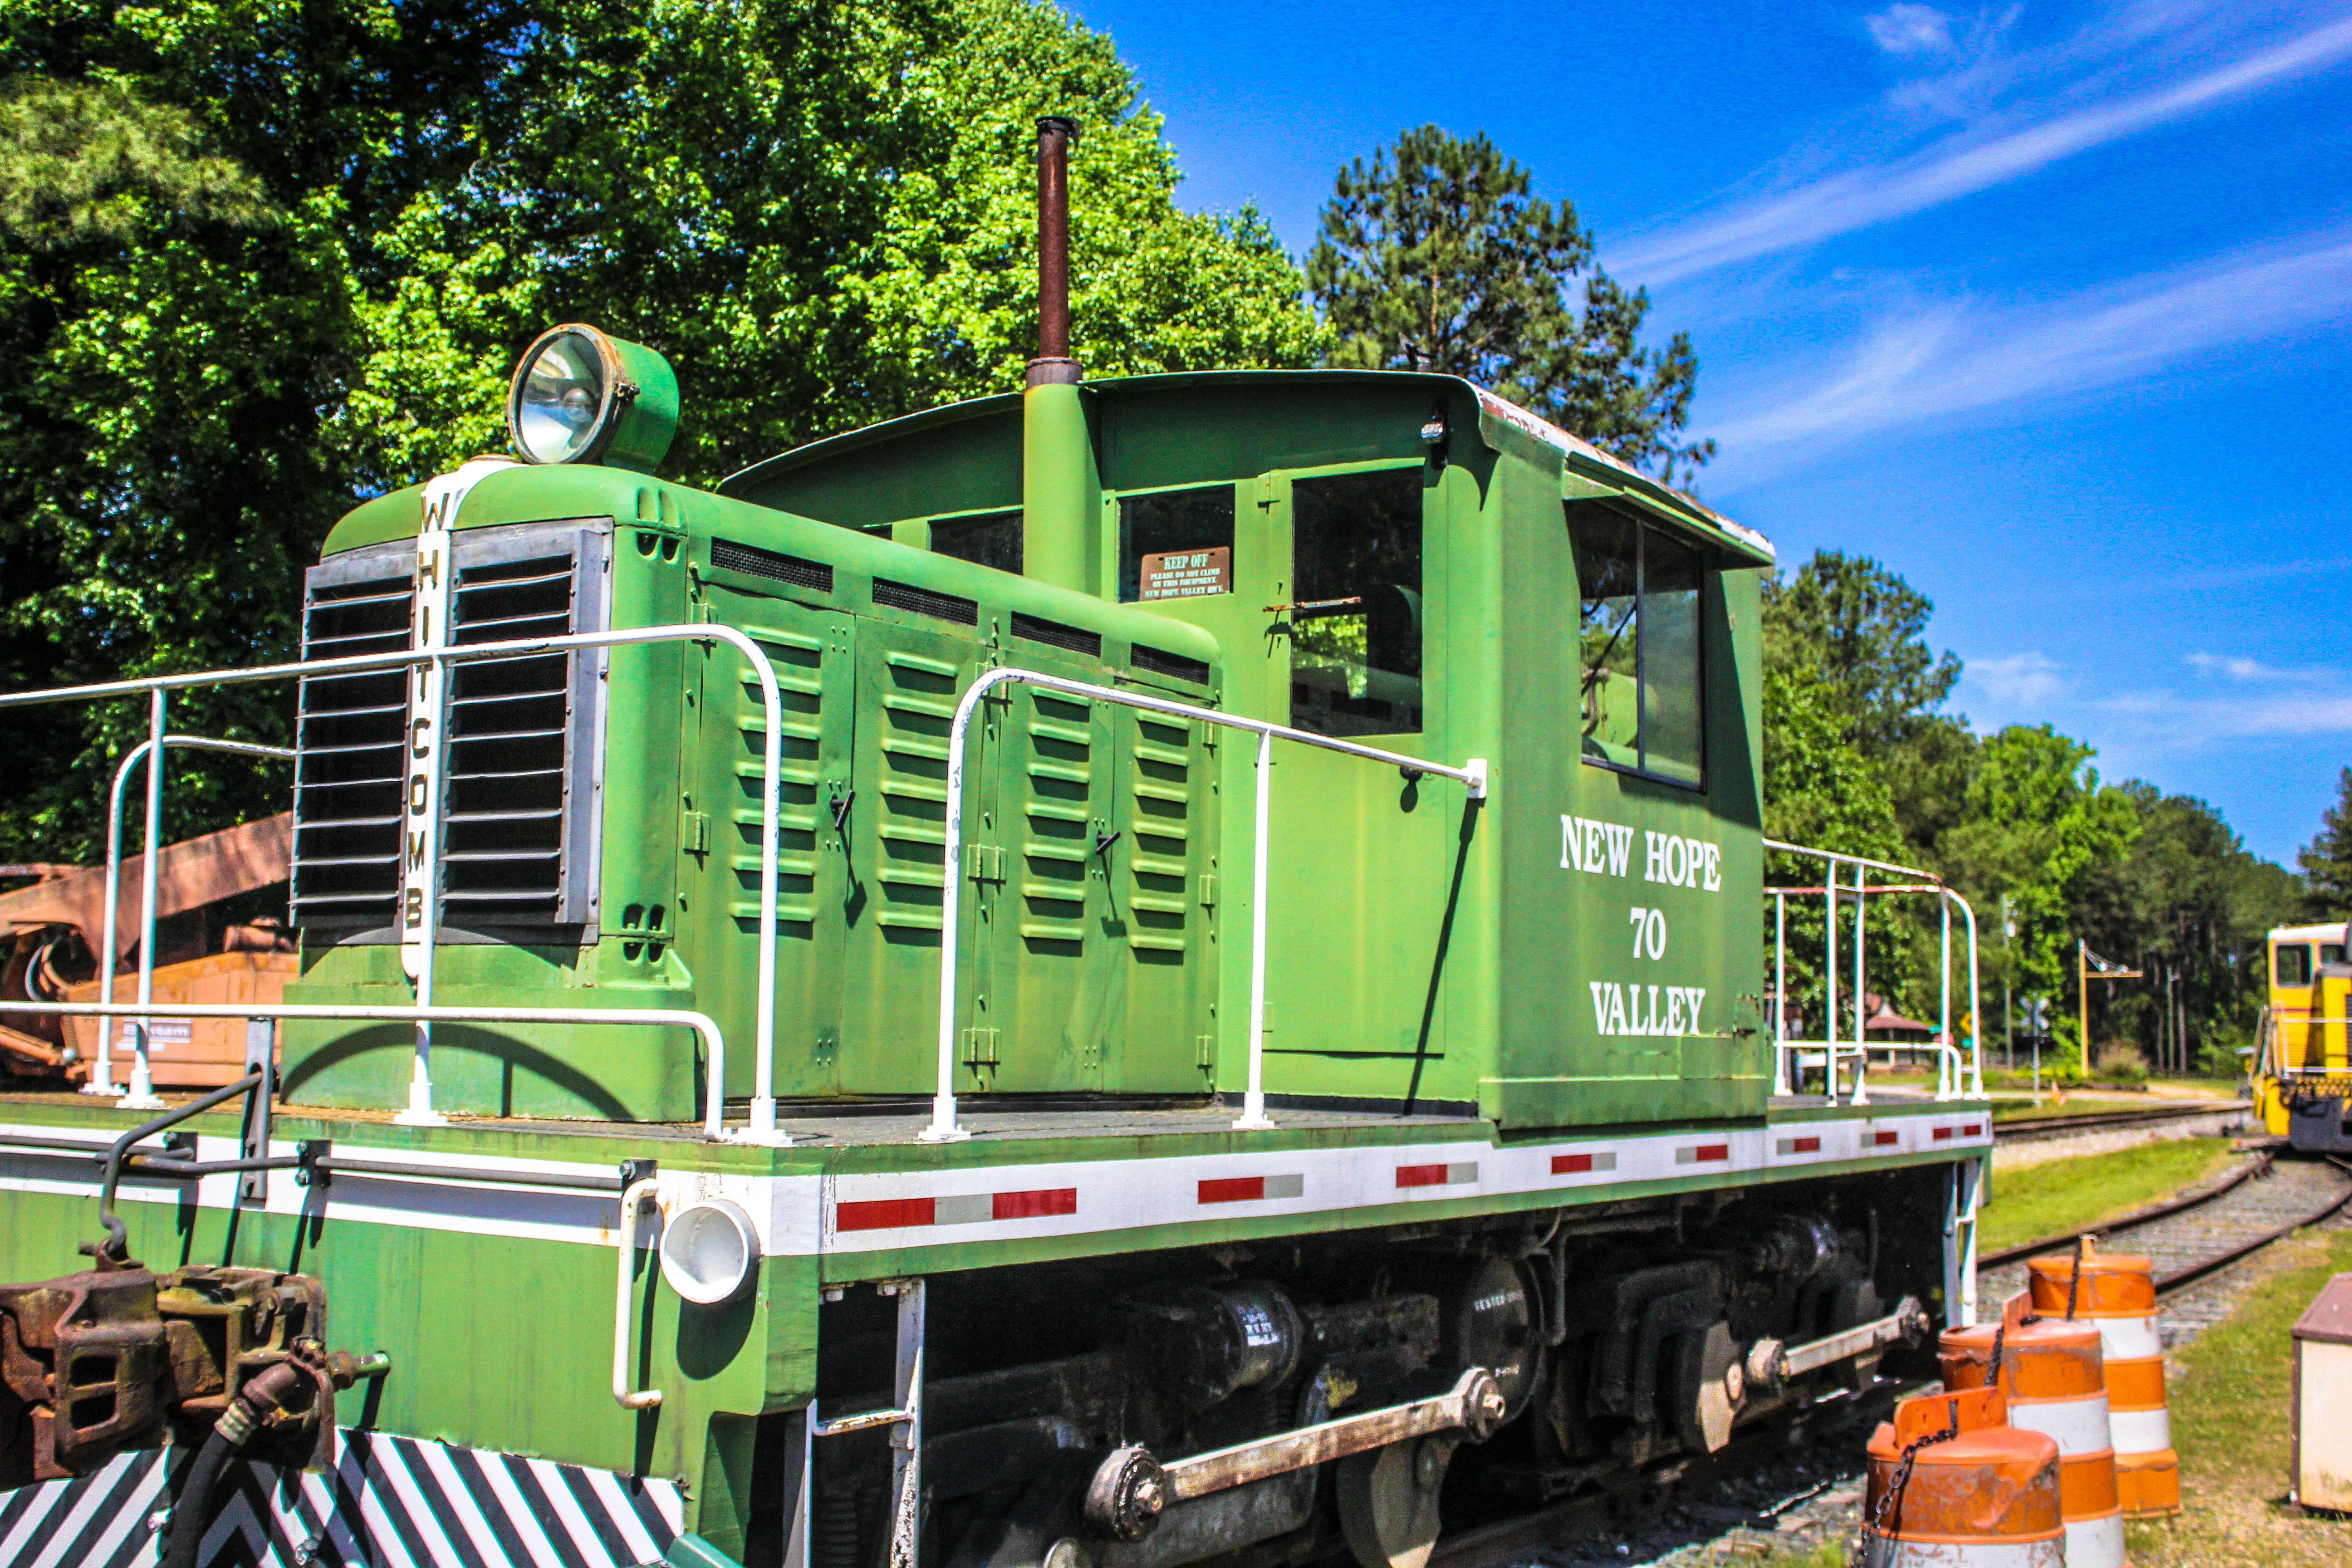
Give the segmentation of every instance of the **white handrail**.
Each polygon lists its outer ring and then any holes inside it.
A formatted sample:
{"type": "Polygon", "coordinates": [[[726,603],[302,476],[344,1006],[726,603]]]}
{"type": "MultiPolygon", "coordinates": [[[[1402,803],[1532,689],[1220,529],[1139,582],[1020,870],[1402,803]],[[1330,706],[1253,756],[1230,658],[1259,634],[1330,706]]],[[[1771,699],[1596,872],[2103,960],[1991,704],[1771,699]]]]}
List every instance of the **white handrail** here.
{"type": "Polygon", "coordinates": [[[649,1199],[658,1199],[659,1178],[647,1176],[629,1185],[621,1197],[617,1239],[618,1248],[613,1395],[623,1409],[641,1410],[660,1405],[663,1395],[657,1387],[633,1392],[628,1360],[632,1296],[630,1288],[636,1253],[636,1218],[639,1208],[649,1199]]]}
{"type": "Polygon", "coordinates": [[[107,1017],[141,1017],[159,1012],[187,1018],[288,1018],[420,1023],[530,1023],[687,1027],[698,1032],[709,1056],[711,1085],[706,1096],[704,1121],[706,1136],[716,1141],[724,1137],[721,1085],[725,1053],[724,1035],[714,1019],[700,1012],[682,1009],[616,1009],[372,1005],[228,1003],[225,1004],[174,1004],[160,1008],[131,1003],[51,1003],[0,1000],[0,1015],[26,1014],[107,1017]]]}
{"type": "MultiPolygon", "coordinates": [[[[1833,1007],[1835,975],[1835,905],[1839,891],[1834,867],[1843,864],[1857,868],[1853,893],[1858,904],[1873,891],[1934,891],[1945,911],[1942,968],[1946,991],[1944,1039],[1938,1043],[1938,1099],[1984,1095],[1977,921],[1971,903],[1939,875],[1921,868],[1768,838],[1762,840],[1765,849],[1820,858],[1828,863],[1829,934],[1832,956],[1827,966],[1833,1007]],[[1948,1013],[1950,952],[1948,907],[1958,904],[1966,921],[1970,1048],[1964,1055],[1951,1040],[1948,1013]],[[1863,872],[1874,870],[1920,880],[1928,887],[1871,889],[1863,872]],[[1948,1078],[1944,1066],[1948,1060],[1952,1070],[1948,1078]]],[[[1838,1093],[1836,1026],[1832,1013],[1822,1042],[1780,1041],[1777,1048],[1826,1049],[1826,1090],[1834,1101],[1838,1093]]],[[[1860,1024],[1865,1005],[1857,997],[1855,1048],[1865,1068],[1869,1046],[1860,1024]]],[[[1776,957],[1775,988],[1782,1009],[1786,1007],[1785,953],[1776,957]]],[[[1854,1103],[1867,1103],[1858,1072],[1854,1103]]],[[[1787,891],[1767,889],[1782,898],[1787,891]]]]}
{"type": "MultiPolygon", "coordinates": [[[[110,797],[99,998],[113,1001],[121,859],[121,821],[123,793],[131,771],[157,749],[152,738],[131,748],[115,772],[110,797]]],[[[163,746],[289,759],[299,754],[292,749],[198,736],[164,734],[163,746]]],[[[138,1031],[131,1084],[119,1103],[125,1108],[153,1108],[163,1103],[152,1094],[149,1030],[142,1026],[138,1031]]],[[[111,1035],[102,1029],[92,1078],[80,1091],[99,1096],[117,1093],[111,1079],[111,1035]]],[[[143,912],[147,921],[142,933],[140,994],[142,1001],[152,1001],[153,944],[152,901],[147,901],[143,912]]],[[[160,867],[151,858],[142,861],[144,877],[151,885],[159,878],[160,867]]]]}
{"type": "MultiPolygon", "coordinates": [[[[772,662],[748,634],[722,624],[706,623],[572,634],[557,637],[348,656],[231,670],[201,671],[0,695],[0,709],[145,693],[151,695],[151,742],[162,735],[162,693],[185,688],[404,668],[429,662],[450,663],[668,641],[724,642],[744,655],[761,682],[765,719],[761,800],[762,842],[755,1026],[755,1086],[745,1139],[766,1142],[783,1142],[775,1131],[774,1058],[775,907],[778,875],[778,789],[781,771],[782,710],[780,689],[772,662]]],[[[714,1071],[708,1091],[707,1122],[718,1126],[725,1083],[714,1071]]],[[[145,849],[152,866],[159,848],[160,812],[151,809],[145,849]]],[[[446,1016],[432,1007],[426,981],[415,1021],[425,1022],[446,1016]]],[[[175,1016],[206,1016],[184,1005],[168,1009],[175,1016]]],[[[138,1016],[152,1016],[154,1010],[143,996],[138,1016]]],[[[158,768],[151,772],[151,794],[160,787],[158,768]]],[[[248,1008],[226,1016],[262,1016],[248,1008]]]]}
{"type": "Polygon", "coordinates": [[[956,1142],[971,1135],[958,1125],[954,1088],[957,953],[961,882],[961,829],[965,743],[971,719],[990,691],[1010,682],[1256,733],[1259,737],[1255,868],[1249,1078],[1238,1129],[1267,1128],[1263,1085],[1264,980],[1266,842],[1272,739],[1279,738],[1392,765],[1415,775],[1440,775],[1465,784],[1470,800],[1486,799],[1488,777],[1486,760],[1474,759],[1458,768],[1258,720],[1013,667],[1002,667],[982,673],[964,693],[952,720],[949,743],[943,878],[942,958],[938,1032],[939,1069],[931,1125],[918,1136],[922,1142],[956,1142]]]}

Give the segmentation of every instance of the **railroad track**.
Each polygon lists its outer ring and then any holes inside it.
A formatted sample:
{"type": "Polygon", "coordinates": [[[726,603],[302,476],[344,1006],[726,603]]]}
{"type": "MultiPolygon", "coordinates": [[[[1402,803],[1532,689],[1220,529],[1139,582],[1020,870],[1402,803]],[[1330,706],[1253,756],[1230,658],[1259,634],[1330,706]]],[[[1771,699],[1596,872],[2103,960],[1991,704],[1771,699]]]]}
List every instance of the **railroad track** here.
{"type": "Polygon", "coordinates": [[[2089,1112],[1994,1122],[1996,1142],[2015,1144],[2052,1139],[2089,1131],[2118,1130],[2249,1111],[2252,1108],[2242,1101],[2214,1101],[2168,1105],[2113,1111],[2089,1112]]]}
{"type": "MultiPolygon", "coordinates": [[[[1436,1547],[1430,1568],[1510,1568],[1539,1554],[1554,1564],[1713,1562],[1705,1552],[1756,1553],[1779,1538],[1796,1512],[1811,1512],[1812,1525],[1842,1539],[1858,1527],[1862,1437],[1876,1407],[1892,1402],[1895,1389],[1886,1386],[1806,1429],[1772,1420],[1744,1430],[1724,1452],[1703,1458],[1670,1460],[1630,1477],[1614,1492],[1583,1495],[1447,1534],[1436,1547]]],[[[2210,1188],[2084,1232],[2047,1238],[1982,1259],[1979,1270],[1980,1314],[2024,1286],[2023,1258],[2071,1247],[2078,1234],[2131,1237],[2131,1251],[2151,1257],[2157,1269],[2160,1331],[2167,1348],[2227,1315],[2237,1300],[2228,1269],[2294,1231],[2328,1219],[2352,1205],[2352,1166],[2336,1162],[2276,1161],[2266,1152],[2210,1188]]]]}

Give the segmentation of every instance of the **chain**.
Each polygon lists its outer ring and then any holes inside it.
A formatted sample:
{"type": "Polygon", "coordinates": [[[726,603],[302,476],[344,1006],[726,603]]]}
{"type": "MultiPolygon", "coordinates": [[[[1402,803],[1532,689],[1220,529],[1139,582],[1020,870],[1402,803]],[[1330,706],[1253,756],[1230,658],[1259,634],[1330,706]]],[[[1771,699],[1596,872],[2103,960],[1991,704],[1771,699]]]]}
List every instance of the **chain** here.
{"type": "Polygon", "coordinates": [[[1992,1344],[1987,1376],[1987,1386],[2000,1388],[2006,1325],[2005,1321],[1997,1327],[1992,1344]]]}
{"type": "Polygon", "coordinates": [[[2070,1278],[2069,1293],[2066,1318],[2070,1321],[2075,1317],[2083,1265],[2086,1249],[2087,1237],[2078,1237],[2070,1278]]]}
{"type": "Polygon", "coordinates": [[[1886,1489],[1881,1495],[1872,1515],[1871,1525],[1874,1533],[1882,1539],[1888,1539],[1890,1517],[1899,1516],[1902,1497],[1912,1473],[1917,1454],[1925,1448],[1951,1439],[1959,1435],[1957,1404],[1948,1405],[1948,1425],[1943,1431],[1924,1436],[1904,1447],[1886,1489]]]}

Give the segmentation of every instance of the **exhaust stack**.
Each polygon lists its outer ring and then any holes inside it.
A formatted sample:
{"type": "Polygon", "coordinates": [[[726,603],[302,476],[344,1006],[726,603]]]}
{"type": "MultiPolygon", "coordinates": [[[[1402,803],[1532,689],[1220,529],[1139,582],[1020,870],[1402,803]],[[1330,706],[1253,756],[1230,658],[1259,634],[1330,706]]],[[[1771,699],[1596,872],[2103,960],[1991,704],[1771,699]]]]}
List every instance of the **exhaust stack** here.
{"type": "Polygon", "coordinates": [[[1054,115],[1037,121],[1037,178],[1039,267],[1039,326],[1036,355],[1027,363],[1023,408],[1024,473],[1022,570],[1030,578],[1094,595],[1105,594],[1099,482],[1079,363],[1070,355],[1068,150],[1079,132],[1076,121],[1054,115]]]}
{"type": "Polygon", "coordinates": [[[1082,377],[1082,368],[1070,353],[1068,176],[1068,150],[1079,132],[1076,121],[1053,115],[1038,120],[1036,147],[1040,310],[1036,355],[1027,364],[1026,385],[1075,384],[1082,377]]]}

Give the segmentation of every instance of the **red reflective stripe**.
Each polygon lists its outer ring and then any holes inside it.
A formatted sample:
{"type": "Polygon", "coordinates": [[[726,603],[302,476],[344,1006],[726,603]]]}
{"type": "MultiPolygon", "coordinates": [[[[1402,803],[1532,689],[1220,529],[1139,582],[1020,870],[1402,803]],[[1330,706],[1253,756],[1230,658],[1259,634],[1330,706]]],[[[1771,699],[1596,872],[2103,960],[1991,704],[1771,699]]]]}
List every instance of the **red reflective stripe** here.
{"type": "Polygon", "coordinates": [[[1799,1153],[1816,1152],[1821,1150],[1822,1141],[1818,1136],[1799,1137],[1791,1141],[1791,1152],[1799,1153]]]}
{"type": "Polygon", "coordinates": [[[1893,1131],[1879,1131],[1872,1133],[1870,1142],[1873,1146],[1886,1146],[1895,1144],[1899,1140],[1899,1134],[1893,1131]]]}
{"type": "Polygon", "coordinates": [[[1262,1176],[1203,1179],[1199,1184],[1199,1203],[1210,1204],[1262,1200],[1265,1195],[1265,1178],[1262,1176]]]}
{"type": "Polygon", "coordinates": [[[1561,1174],[1589,1173],[1593,1169],[1594,1158],[1591,1153],[1554,1155],[1550,1163],[1551,1173],[1561,1174]]]}
{"type": "Polygon", "coordinates": [[[1395,1184],[1401,1188],[1447,1184],[1449,1167],[1444,1163],[1398,1167],[1395,1184]]]}
{"type": "Polygon", "coordinates": [[[1933,1128],[1933,1137],[1935,1141],[1946,1141],[1954,1137],[1955,1128],[1946,1125],[1933,1128]]]}
{"type": "Polygon", "coordinates": [[[995,1194],[993,1199],[993,1218],[998,1220],[1031,1218],[1076,1214],[1077,1191],[1074,1187],[995,1194]]]}
{"type": "Polygon", "coordinates": [[[1966,1124],[1964,1131],[1968,1136],[1975,1137],[1982,1135],[1982,1124],[1977,1123],[1966,1124]]]}
{"type": "Polygon", "coordinates": [[[836,1209],[836,1229],[840,1231],[866,1230],[929,1226],[934,1223],[934,1199],[925,1197],[838,1203],[836,1209]]]}
{"type": "Polygon", "coordinates": [[[1708,1144],[1696,1147],[1693,1152],[1694,1160],[1702,1163],[1707,1162],[1728,1161],[1728,1144],[1708,1144]]]}

